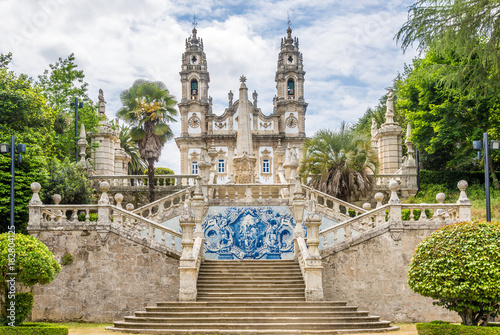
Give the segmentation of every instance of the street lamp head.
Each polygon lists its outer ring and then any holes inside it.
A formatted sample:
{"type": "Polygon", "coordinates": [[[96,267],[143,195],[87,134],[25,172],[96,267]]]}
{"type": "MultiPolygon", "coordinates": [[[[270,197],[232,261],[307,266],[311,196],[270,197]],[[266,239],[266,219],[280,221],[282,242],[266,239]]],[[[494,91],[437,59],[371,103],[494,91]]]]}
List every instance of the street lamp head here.
{"type": "Polygon", "coordinates": [[[473,142],[473,149],[476,150],[482,150],[482,141],[480,140],[476,140],[474,141],[473,142]]]}
{"type": "Polygon", "coordinates": [[[26,145],[24,144],[18,144],[17,147],[17,152],[20,153],[25,153],[26,151],[26,145]]]}
{"type": "Polygon", "coordinates": [[[0,153],[8,153],[10,148],[9,149],[9,145],[5,143],[1,143],[0,146],[0,153]]]}
{"type": "Polygon", "coordinates": [[[491,149],[495,150],[499,150],[500,148],[500,141],[496,140],[492,140],[491,143],[491,149]]]}

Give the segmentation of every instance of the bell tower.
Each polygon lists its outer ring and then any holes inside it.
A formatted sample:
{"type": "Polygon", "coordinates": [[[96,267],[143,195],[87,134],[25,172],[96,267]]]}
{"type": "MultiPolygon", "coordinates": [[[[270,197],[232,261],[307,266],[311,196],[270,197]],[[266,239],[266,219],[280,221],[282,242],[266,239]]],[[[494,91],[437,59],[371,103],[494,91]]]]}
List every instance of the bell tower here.
{"type": "Polygon", "coordinates": [[[275,110],[281,117],[280,128],[280,133],[284,133],[287,136],[292,136],[305,137],[305,114],[307,106],[304,99],[304,78],[305,72],[303,68],[303,57],[299,50],[299,41],[297,37],[292,38],[292,31],[289,21],[289,26],[287,30],[287,36],[281,40],[281,49],[278,58],[276,77],[275,77],[277,93],[274,104],[275,110]]]}
{"type": "Polygon", "coordinates": [[[182,68],[180,73],[182,88],[182,97],[181,101],[178,105],[180,110],[181,118],[181,137],[185,137],[191,135],[190,128],[194,130],[193,134],[204,134],[207,130],[205,119],[205,115],[209,110],[209,102],[208,91],[210,79],[207,64],[206,56],[203,45],[203,40],[197,36],[196,22],[194,20],[193,25],[192,36],[187,38],[185,44],[185,51],[182,56],[182,68]]]}

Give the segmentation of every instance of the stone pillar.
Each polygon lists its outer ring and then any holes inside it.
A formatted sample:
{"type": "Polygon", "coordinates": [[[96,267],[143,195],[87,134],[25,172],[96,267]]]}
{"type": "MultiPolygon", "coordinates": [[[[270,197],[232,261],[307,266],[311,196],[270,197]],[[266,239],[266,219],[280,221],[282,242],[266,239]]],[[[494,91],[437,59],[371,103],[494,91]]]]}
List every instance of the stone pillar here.
{"type": "Polygon", "coordinates": [[[471,219],[471,203],[467,196],[466,191],[468,185],[467,181],[463,180],[462,180],[458,182],[457,186],[461,192],[458,200],[457,203],[459,206],[459,219],[462,221],[470,221],[471,219]]]}
{"type": "Polygon", "coordinates": [[[380,173],[385,174],[392,174],[399,170],[401,166],[402,156],[401,136],[402,128],[394,120],[394,106],[392,88],[388,93],[386,117],[386,122],[382,124],[374,139],[378,140],[378,148],[380,168],[380,173]]]}
{"type": "Polygon", "coordinates": [[[204,238],[204,233],[202,227],[203,216],[207,205],[206,205],[203,193],[201,189],[201,179],[199,176],[196,181],[196,185],[193,197],[191,201],[191,206],[193,210],[194,214],[195,226],[195,230],[194,237],[199,237],[204,238]]]}
{"type": "Polygon", "coordinates": [[[100,185],[100,189],[102,193],[99,201],[98,202],[99,207],[98,208],[98,223],[101,224],[108,224],[110,220],[109,198],[107,193],[110,187],[109,183],[107,182],[101,182],[100,185]]]}
{"type": "MultiPolygon", "coordinates": [[[[301,185],[297,178],[295,181],[295,187],[292,202],[292,206],[291,210],[294,216],[295,225],[294,232],[294,240],[300,237],[305,238],[305,233],[303,227],[303,217],[305,206],[305,197],[304,197],[301,185]]],[[[295,259],[300,254],[299,247],[295,242],[294,247],[294,251],[295,259]]]]}
{"type": "Polygon", "coordinates": [[[322,275],[323,270],[322,263],[318,248],[319,242],[319,227],[321,224],[322,218],[316,213],[310,213],[306,219],[305,224],[307,228],[307,239],[308,253],[306,258],[306,262],[304,270],[305,283],[306,287],[305,291],[306,301],[319,301],[323,300],[322,275]]]}
{"type": "Polygon", "coordinates": [[[43,204],[38,194],[41,189],[41,185],[37,182],[33,182],[30,186],[33,193],[31,200],[30,200],[28,205],[29,209],[29,218],[28,227],[37,225],[36,226],[40,225],[41,217],[41,208],[43,204]]]}
{"type": "Polygon", "coordinates": [[[395,180],[391,180],[389,184],[389,188],[391,192],[391,196],[388,203],[390,205],[389,210],[389,222],[392,224],[400,224],[402,223],[401,214],[402,209],[401,206],[401,202],[397,194],[397,191],[399,187],[399,183],[395,180]]]}
{"type": "Polygon", "coordinates": [[[86,155],[86,150],[88,146],[88,143],[86,139],[86,133],[85,126],[82,122],[79,139],[77,143],[79,148],[80,148],[80,154],[79,152],[80,157],[80,161],[77,163],[85,167],[86,167],[86,159],[85,161],[86,155]]]}
{"type": "Polygon", "coordinates": [[[186,213],[180,217],[180,225],[182,229],[182,252],[179,269],[180,276],[179,299],[181,301],[196,301],[197,295],[197,264],[195,256],[193,254],[193,246],[194,242],[193,237],[193,229],[195,225],[195,219],[193,215],[186,213]]]}

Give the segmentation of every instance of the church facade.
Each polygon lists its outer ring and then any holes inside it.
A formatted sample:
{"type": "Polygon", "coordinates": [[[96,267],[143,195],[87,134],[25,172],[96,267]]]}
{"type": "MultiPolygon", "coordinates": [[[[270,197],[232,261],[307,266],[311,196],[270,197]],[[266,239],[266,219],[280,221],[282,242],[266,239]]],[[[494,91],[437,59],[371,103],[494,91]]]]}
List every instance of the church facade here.
{"type": "MultiPolygon", "coordinates": [[[[203,40],[198,37],[196,27],[190,37],[186,39],[186,49],[182,56],[182,69],[180,73],[182,88],[182,98],[179,107],[181,118],[181,135],[175,139],[181,155],[181,174],[191,174],[210,175],[210,182],[219,184],[230,183],[257,183],[270,184],[283,182],[280,178],[279,169],[289,170],[298,165],[303,155],[303,145],[306,138],[305,131],[305,117],[307,105],[304,99],[304,78],[303,59],[299,49],[299,42],[297,38],[292,38],[292,29],[288,28],[286,37],[282,39],[277,65],[276,78],[276,95],[274,99],[272,111],[262,111],[258,106],[258,93],[254,91],[250,100],[244,76],[240,77],[241,82],[237,98],[231,90],[228,94],[228,105],[224,111],[213,111],[209,88],[210,79],[207,62],[207,57],[204,51],[203,40]]],[[[290,173],[284,173],[280,175],[290,178],[290,173]]]]}

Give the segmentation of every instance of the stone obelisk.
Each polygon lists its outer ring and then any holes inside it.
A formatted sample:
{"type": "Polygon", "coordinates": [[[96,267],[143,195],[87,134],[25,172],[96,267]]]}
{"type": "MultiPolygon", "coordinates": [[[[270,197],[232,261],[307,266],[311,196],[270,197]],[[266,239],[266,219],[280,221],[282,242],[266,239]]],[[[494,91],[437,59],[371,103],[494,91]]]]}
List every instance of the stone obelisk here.
{"type": "Polygon", "coordinates": [[[237,148],[236,156],[233,161],[234,165],[234,180],[236,184],[246,184],[255,182],[255,169],[256,159],[253,154],[253,149],[250,114],[251,108],[248,98],[248,90],[246,84],[245,85],[246,77],[241,75],[240,81],[238,113],[237,148]]]}

